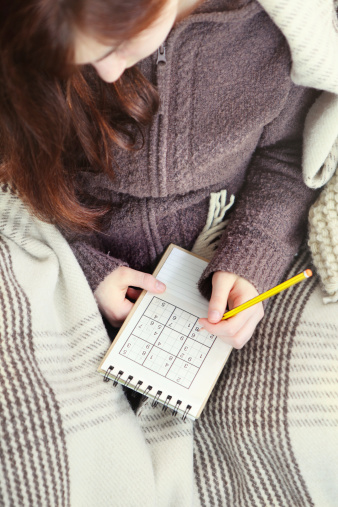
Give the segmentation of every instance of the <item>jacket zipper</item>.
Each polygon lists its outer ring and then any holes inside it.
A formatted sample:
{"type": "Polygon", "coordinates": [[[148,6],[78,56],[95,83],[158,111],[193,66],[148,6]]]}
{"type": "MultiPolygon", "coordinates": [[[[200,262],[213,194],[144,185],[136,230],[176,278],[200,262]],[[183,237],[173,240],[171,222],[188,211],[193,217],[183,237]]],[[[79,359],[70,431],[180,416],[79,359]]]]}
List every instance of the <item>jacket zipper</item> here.
{"type": "Polygon", "coordinates": [[[157,51],[157,57],[156,64],[162,63],[166,63],[167,60],[166,59],[165,45],[163,44],[161,44],[157,51]]]}

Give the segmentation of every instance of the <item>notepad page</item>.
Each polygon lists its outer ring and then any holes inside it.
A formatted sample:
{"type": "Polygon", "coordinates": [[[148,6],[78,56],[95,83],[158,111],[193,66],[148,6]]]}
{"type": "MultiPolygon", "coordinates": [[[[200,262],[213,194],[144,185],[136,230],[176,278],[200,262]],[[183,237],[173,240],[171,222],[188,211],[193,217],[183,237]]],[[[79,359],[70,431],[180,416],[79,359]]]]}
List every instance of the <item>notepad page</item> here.
{"type": "Polygon", "coordinates": [[[169,408],[178,408],[178,412],[183,413],[187,406],[191,407],[188,416],[194,418],[198,417],[232,348],[214,336],[199,328],[198,319],[207,315],[208,303],[199,293],[197,283],[208,262],[174,246],[155,277],[167,285],[164,294],[155,295],[148,292],[136,307],[132,315],[124,325],[101,365],[99,371],[103,374],[110,368],[112,380],[117,376],[120,383],[127,383],[141,392],[147,391],[150,386],[149,397],[156,398],[158,391],[162,393],[160,399],[162,404],[170,396],[169,408]],[[176,407],[178,401],[181,403],[176,407]]]}
{"type": "Polygon", "coordinates": [[[197,283],[202,273],[208,264],[205,260],[187,253],[183,250],[177,248],[173,248],[164,264],[161,268],[156,278],[167,285],[166,294],[168,297],[173,296],[175,300],[180,299],[192,306],[193,309],[198,312],[200,317],[207,315],[208,303],[199,292],[197,283]]]}

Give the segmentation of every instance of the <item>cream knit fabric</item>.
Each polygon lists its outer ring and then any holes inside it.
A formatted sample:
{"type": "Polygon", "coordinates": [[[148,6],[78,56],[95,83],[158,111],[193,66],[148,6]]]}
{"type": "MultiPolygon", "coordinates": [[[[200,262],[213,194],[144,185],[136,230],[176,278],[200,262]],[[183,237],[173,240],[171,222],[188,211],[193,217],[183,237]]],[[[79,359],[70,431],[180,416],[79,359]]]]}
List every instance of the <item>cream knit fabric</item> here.
{"type": "MultiPolygon", "coordinates": [[[[329,295],[323,298],[324,303],[333,302],[338,302],[338,170],[330,180],[315,203],[310,210],[309,217],[309,245],[312,253],[313,261],[320,277],[324,290],[329,295]]],[[[327,163],[332,164],[336,167],[337,163],[338,147],[337,141],[327,163]]]]}
{"type": "Polygon", "coordinates": [[[306,120],[304,134],[303,168],[304,180],[307,185],[312,188],[320,188],[325,186],[321,194],[310,210],[309,217],[309,244],[312,254],[313,262],[319,274],[325,296],[322,300],[326,303],[338,301],[338,174],[337,170],[338,162],[338,137],[334,138],[338,119],[338,99],[337,95],[329,93],[321,95],[311,109],[306,120]]]}

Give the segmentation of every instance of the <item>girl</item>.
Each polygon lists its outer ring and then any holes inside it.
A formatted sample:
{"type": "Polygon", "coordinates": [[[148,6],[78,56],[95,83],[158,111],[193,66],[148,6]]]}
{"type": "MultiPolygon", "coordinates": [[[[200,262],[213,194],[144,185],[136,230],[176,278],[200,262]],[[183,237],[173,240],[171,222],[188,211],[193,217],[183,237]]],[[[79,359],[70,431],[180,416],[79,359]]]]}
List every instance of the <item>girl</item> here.
{"type": "Polygon", "coordinates": [[[170,242],[191,249],[206,223],[211,195],[224,190],[235,199],[226,228],[200,282],[200,290],[210,300],[208,317],[200,320],[203,327],[239,349],[248,341],[263,314],[263,305],[256,305],[228,321],[219,322],[225,309],[237,306],[277,283],[295,254],[305,233],[307,212],[315,194],[302,183],[300,166],[302,129],[306,113],[317,93],[293,84],[290,77],[291,58],[286,40],[256,0],[208,0],[202,3],[190,0],[81,0],[65,2],[29,0],[1,6],[0,116],[1,148],[1,181],[10,184],[38,216],[62,228],[95,294],[100,310],[113,326],[118,326],[127,316],[141,287],[159,293],[166,289],[149,274],[170,242]]]}

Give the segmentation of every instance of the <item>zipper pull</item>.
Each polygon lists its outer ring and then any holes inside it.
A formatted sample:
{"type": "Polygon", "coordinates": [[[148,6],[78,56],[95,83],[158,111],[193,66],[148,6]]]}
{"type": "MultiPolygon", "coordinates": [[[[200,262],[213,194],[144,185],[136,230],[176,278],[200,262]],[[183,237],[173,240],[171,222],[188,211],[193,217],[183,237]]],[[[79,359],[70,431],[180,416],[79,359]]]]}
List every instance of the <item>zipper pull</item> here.
{"type": "Polygon", "coordinates": [[[162,63],[166,63],[166,57],[165,48],[164,44],[161,44],[157,51],[157,59],[156,64],[162,63]]]}

